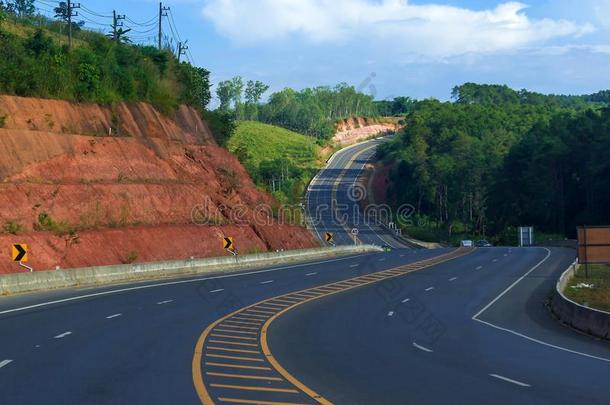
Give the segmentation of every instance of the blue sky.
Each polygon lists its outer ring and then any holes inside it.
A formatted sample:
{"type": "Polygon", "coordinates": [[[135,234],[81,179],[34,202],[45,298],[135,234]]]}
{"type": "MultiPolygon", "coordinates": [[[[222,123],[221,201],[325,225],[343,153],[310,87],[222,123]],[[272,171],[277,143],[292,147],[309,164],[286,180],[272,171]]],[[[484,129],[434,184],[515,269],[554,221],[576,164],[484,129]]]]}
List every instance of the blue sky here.
{"type": "MultiPolygon", "coordinates": [[[[179,35],[189,41],[191,55],[195,63],[210,70],[215,83],[236,75],[268,83],[274,91],[286,87],[299,88],[348,82],[381,99],[402,95],[448,99],[452,87],[463,82],[496,83],[548,93],[582,94],[610,88],[610,0],[525,0],[521,1],[444,0],[168,0],[163,3],[170,7],[179,35]]],[[[82,4],[99,15],[84,11],[89,20],[104,24],[114,8],[134,21],[147,22],[156,15],[159,3],[151,0],[81,0],[82,4]]],[[[155,40],[153,31],[137,35],[142,40],[155,40]]],[[[145,32],[154,26],[138,27],[145,32]]],[[[45,0],[41,4],[54,2],[45,0]]]]}

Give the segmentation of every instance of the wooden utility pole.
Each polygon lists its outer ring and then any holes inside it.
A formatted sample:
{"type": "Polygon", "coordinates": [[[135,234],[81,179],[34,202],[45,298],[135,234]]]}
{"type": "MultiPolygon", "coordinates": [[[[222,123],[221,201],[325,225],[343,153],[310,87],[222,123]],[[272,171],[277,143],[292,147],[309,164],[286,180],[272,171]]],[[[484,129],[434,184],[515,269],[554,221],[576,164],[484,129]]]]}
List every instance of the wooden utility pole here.
{"type": "Polygon", "coordinates": [[[186,51],[189,49],[187,43],[188,43],[188,39],[187,41],[178,43],[178,53],[177,55],[178,63],[180,63],[182,54],[183,55],[186,55],[186,51]]]}
{"type": "Polygon", "coordinates": [[[80,3],[73,4],[71,0],[67,0],[67,16],[68,20],[69,42],[69,49],[73,48],[72,47],[72,17],[78,16],[78,12],[73,12],[74,8],[75,9],[81,8],[80,3]]]}
{"type": "Polygon", "coordinates": [[[118,36],[118,28],[123,26],[123,23],[119,21],[126,19],[125,18],[127,17],[124,15],[118,15],[114,9],[113,12],[113,24],[112,29],[113,27],[113,33],[112,37],[115,42],[119,39],[118,36]]]}
{"type": "Polygon", "coordinates": [[[166,17],[168,16],[167,11],[169,11],[171,7],[163,7],[163,3],[161,1],[159,4],[159,8],[158,29],[158,49],[161,50],[162,48],[162,17],[166,17]]]}

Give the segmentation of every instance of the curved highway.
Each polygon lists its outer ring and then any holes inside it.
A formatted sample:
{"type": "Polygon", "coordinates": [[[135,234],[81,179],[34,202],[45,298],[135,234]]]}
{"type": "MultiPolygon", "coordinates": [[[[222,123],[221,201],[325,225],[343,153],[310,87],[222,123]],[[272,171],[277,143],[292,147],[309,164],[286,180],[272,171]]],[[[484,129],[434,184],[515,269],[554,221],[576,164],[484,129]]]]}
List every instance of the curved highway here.
{"type": "MultiPolygon", "coordinates": [[[[385,137],[361,143],[343,149],[334,154],[328,162],[326,167],[310,182],[305,198],[306,210],[310,227],[319,240],[325,242],[325,232],[333,233],[333,243],[338,245],[355,244],[354,236],[351,232],[353,228],[358,231],[357,242],[381,246],[386,245],[396,248],[412,247],[413,245],[402,239],[397,238],[393,233],[380,226],[375,219],[375,210],[367,211],[366,215],[362,212],[359,203],[366,191],[357,184],[357,180],[368,162],[374,157],[377,146],[386,141],[385,137]]],[[[377,212],[381,217],[384,212],[377,212]]]]}
{"type": "Polygon", "coordinates": [[[314,404],[497,403],[609,403],[610,394],[605,384],[610,373],[610,346],[560,326],[543,305],[559,274],[574,260],[573,250],[534,248],[492,248],[473,250],[402,250],[218,276],[13,297],[0,299],[0,398],[4,404],[57,404],[76,403],[99,404],[233,403],[244,404],[314,404]]]}

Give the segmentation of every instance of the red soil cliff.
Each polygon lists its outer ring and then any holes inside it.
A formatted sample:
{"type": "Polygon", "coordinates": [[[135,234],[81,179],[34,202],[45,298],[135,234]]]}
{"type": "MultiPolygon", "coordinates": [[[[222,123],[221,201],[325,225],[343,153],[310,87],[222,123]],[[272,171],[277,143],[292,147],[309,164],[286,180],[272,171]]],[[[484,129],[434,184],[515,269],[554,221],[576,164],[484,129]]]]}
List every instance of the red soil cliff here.
{"type": "Polygon", "coordinates": [[[37,270],[123,263],[224,255],[220,240],[225,236],[233,236],[238,250],[243,253],[259,251],[313,247],[316,243],[308,231],[300,227],[278,224],[271,214],[271,207],[277,204],[270,196],[258,190],[236,158],[215,144],[208,126],[193,109],[183,106],[172,120],[145,103],[120,104],[116,108],[59,101],[0,96],[0,273],[22,271],[10,258],[12,243],[28,243],[30,251],[28,264],[37,270]]]}

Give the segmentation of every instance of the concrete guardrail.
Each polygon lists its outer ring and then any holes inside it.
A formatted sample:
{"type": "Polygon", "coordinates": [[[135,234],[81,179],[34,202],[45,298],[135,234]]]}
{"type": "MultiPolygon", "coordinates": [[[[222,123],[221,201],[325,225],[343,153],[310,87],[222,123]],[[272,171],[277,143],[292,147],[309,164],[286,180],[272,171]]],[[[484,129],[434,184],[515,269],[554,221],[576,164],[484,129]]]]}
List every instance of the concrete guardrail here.
{"type": "Polygon", "coordinates": [[[148,280],[164,278],[171,278],[214,273],[220,273],[266,267],[289,263],[295,263],[354,254],[383,251],[379,247],[368,245],[359,246],[340,246],[332,248],[320,248],[267,253],[239,256],[231,256],[188,260],[94,267],[56,270],[27,273],[19,273],[0,276],[0,295],[14,294],[63,288],[80,287],[148,280]]]}
{"type": "Polygon", "coordinates": [[[610,313],[593,308],[587,307],[567,298],[563,292],[567,286],[569,282],[574,276],[578,267],[578,263],[574,262],[561,276],[557,283],[550,302],[550,310],[561,322],[577,330],[599,338],[610,339],[610,313]]]}

